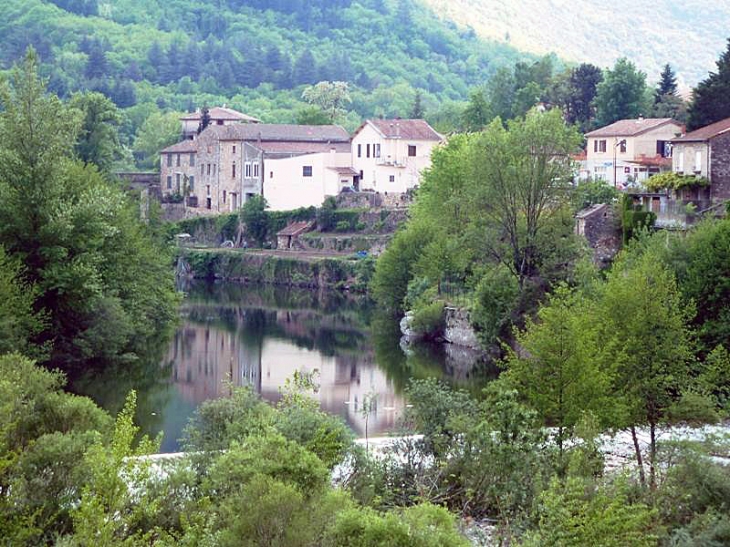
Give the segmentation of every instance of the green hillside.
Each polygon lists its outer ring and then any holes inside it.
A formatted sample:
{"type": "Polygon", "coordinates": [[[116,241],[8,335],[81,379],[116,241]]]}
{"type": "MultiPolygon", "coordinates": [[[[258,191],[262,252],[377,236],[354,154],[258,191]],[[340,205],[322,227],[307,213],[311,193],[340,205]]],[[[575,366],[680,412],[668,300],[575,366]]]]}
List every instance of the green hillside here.
{"type": "Polygon", "coordinates": [[[730,19],[730,1],[687,0],[679,2],[671,0],[616,0],[609,2],[594,0],[442,0],[423,0],[443,17],[456,22],[466,28],[472,28],[481,36],[539,54],[553,52],[569,61],[594,63],[602,67],[611,66],[618,57],[629,57],[655,81],[664,63],[671,63],[678,73],[681,87],[693,86],[715,68],[715,61],[724,47],[730,31],[727,24],[730,19]]]}
{"type": "Polygon", "coordinates": [[[421,90],[425,107],[466,99],[470,88],[484,82],[499,68],[526,57],[510,46],[478,39],[473,31],[459,29],[411,0],[273,0],[19,0],[5,0],[1,23],[0,62],[5,69],[18,59],[29,44],[39,51],[51,90],[64,97],[79,89],[99,90],[111,97],[119,107],[129,109],[133,127],[149,113],[152,105],[159,109],[182,111],[208,104],[227,104],[269,122],[292,122],[301,106],[302,87],[322,80],[349,81],[353,101],[344,124],[353,127],[365,116],[407,116],[414,102],[416,88],[421,90]]]}

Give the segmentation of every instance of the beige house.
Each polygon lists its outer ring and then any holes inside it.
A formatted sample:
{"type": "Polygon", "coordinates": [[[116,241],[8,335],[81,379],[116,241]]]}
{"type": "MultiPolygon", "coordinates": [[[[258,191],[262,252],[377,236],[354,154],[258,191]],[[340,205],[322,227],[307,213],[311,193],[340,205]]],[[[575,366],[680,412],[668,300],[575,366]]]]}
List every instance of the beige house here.
{"type": "MultiPolygon", "coordinates": [[[[210,125],[227,125],[245,123],[259,123],[260,120],[229,108],[223,107],[214,107],[209,109],[210,125]]],[[[198,109],[196,112],[188,114],[180,118],[182,125],[182,133],[184,139],[193,139],[197,136],[202,116],[202,112],[198,109]]]]}
{"type": "Polygon", "coordinates": [[[671,118],[639,118],[619,121],[586,134],[587,144],[587,155],[583,171],[588,176],[596,180],[603,180],[618,187],[622,188],[634,182],[640,182],[657,173],[671,169],[671,141],[684,132],[684,126],[671,118]]]}
{"type": "Polygon", "coordinates": [[[432,149],[443,141],[443,136],[438,133],[424,120],[412,120],[393,119],[389,120],[367,120],[355,132],[352,139],[352,168],[357,175],[356,190],[373,190],[386,193],[402,193],[419,184],[421,173],[430,166],[432,149]]]}
{"type": "Polygon", "coordinates": [[[196,191],[197,145],[193,140],[185,140],[161,150],[160,173],[160,188],[163,197],[178,196],[181,200],[186,196],[195,195],[196,191]]]}

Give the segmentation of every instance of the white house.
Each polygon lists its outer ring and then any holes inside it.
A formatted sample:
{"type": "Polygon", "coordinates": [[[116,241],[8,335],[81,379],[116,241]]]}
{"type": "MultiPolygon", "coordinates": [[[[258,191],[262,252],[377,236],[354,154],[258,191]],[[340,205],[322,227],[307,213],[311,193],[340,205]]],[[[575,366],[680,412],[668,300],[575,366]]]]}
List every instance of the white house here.
{"type": "Polygon", "coordinates": [[[632,182],[640,182],[657,173],[671,169],[671,141],[684,132],[684,126],[671,118],[639,118],[622,120],[585,134],[587,145],[587,157],[582,172],[596,180],[603,180],[618,187],[623,187],[632,182]]]}
{"type": "Polygon", "coordinates": [[[443,136],[436,132],[426,121],[417,119],[409,120],[400,119],[380,120],[366,120],[357,130],[352,137],[352,168],[357,174],[356,187],[360,190],[374,190],[380,192],[402,193],[419,184],[421,173],[430,166],[432,149],[443,141],[443,136]]]}

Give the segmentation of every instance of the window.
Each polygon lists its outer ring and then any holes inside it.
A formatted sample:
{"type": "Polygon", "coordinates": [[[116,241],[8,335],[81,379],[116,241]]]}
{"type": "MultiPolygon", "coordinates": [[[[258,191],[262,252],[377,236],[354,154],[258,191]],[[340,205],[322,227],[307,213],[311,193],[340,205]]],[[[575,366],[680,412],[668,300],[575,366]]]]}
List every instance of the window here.
{"type": "Polygon", "coordinates": [[[210,176],[211,174],[211,164],[207,164],[207,175],[210,176]]]}
{"type": "Polygon", "coordinates": [[[182,174],[178,173],[176,175],[176,193],[179,194],[181,193],[181,175],[182,174]]]}
{"type": "Polygon", "coordinates": [[[181,164],[181,156],[182,155],[178,154],[176,156],[176,165],[178,168],[181,164]]]}
{"type": "Polygon", "coordinates": [[[235,161],[232,165],[232,177],[235,178],[236,176],[236,166],[235,161]]]}
{"type": "Polygon", "coordinates": [[[192,174],[189,178],[189,190],[191,193],[194,192],[195,186],[195,178],[192,174]]]}
{"type": "Polygon", "coordinates": [[[270,171],[270,178],[271,180],[274,176],[274,172],[272,171],[270,171]]]}
{"type": "Polygon", "coordinates": [[[624,139],[619,142],[619,149],[620,153],[626,153],[627,149],[627,144],[625,139],[624,139]]]}
{"type": "Polygon", "coordinates": [[[362,157],[362,146],[363,145],[359,144],[357,146],[357,156],[358,158],[362,157]]]}
{"type": "Polygon", "coordinates": [[[224,125],[224,124],[223,120],[218,120],[217,119],[216,124],[220,126],[224,125]]]}
{"type": "Polygon", "coordinates": [[[226,203],[227,194],[226,190],[223,190],[222,197],[223,204],[224,203],[226,203]]]}
{"type": "Polygon", "coordinates": [[[207,209],[211,209],[212,207],[212,201],[210,197],[207,197],[206,200],[206,207],[207,209]]]}
{"type": "Polygon", "coordinates": [[[681,173],[682,172],[684,171],[684,152],[680,152],[677,159],[677,171],[681,173]]]}
{"type": "Polygon", "coordinates": [[[415,157],[417,152],[417,150],[416,145],[408,145],[408,156],[411,157],[415,157]]]}
{"type": "Polygon", "coordinates": [[[381,154],[381,146],[379,143],[374,145],[374,157],[379,158],[380,158],[381,154]]]}
{"type": "Polygon", "coordinates": [[[212,173],[214,177],[216,173],[216,164],[212,164],[212,173]]]}
{"type": "Polygon", "coordinates": [[[207,185],[206,188],[206,195],[209,196],[211,195],[210,190],[210,185],[207,185]]]}
{"type": "Polygon", "coordinates": [[[204,172],[205,164],[201,164],[200,167],[201,175],[204,175],[204,172]]]}
{"type": "Polygon", "coordinates": [[[695,163],[694,170],[697,174],[698,173],[702,171],[702,153],[700,150],[696,150],[698,151],[695,151],[695,163]]]}
{"type": "Polygon", "coordinates": [[[190,153],[189,156],[189,165],[192,167],[194,167],[196,158],[195,153],[190,153]]]}
{"type": "Polygon", "coordinates": [[[312,177],[312,166],[303,166],[303,177],[312,177]]]}
{"type": "Polygon", "coordinates": [[[260,171],[259,170],[259,164],[258,162],[254,162],[253,165],[253,177],[258,179],[260,171]]]}
{"type": "Polygon", "coordinates": [[[607,169],[606,166],[595,166],[594,169],[594,178],[597,180],[606,180],[607,169]]]}
{"type": "Polygon", "coordinates": [[[366,147],[366,157],[369,158],[370,158],[370,144],[367,144],[366,147]]]}
{"type": "Polygon", "coordinates": [[[389,178],[389,182],[395,182],[395,177],[394,175],[390,175],[389,178]]]}
{"type": "Polygon", "coordinates": [[[245,169],[244,176],[247,178],[251,178],[252,173],[251,166],[251,162],[245,162],[245,169]]]}
{"type": "Polygon", "coordinates": [[[167,167],[171,167],[172,165],[172,154],[167,154],[167,167]]]}
{"type": "Polygon", "coordinates": [[[599,153],[605,153],[607,150],[607,144],[606,140],[595,140],[594,143],[594,152],[599,153]]]}
{"type": "Polygon", "coordinates": [[[232,153],[235,154],[237,149],[236,145],[233,145],[232,148],[232,153]]]}
{"type": "Polygon", "coordinates": [[[169,175],[167,177],[167,189],[172,189],[172,177],[173,176],[169,175]]]}

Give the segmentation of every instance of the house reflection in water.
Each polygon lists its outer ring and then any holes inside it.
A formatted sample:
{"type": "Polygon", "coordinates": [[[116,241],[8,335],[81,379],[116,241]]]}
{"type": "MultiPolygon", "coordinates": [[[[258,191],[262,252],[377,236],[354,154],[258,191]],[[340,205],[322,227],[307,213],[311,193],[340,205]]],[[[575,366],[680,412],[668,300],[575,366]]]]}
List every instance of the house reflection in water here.
{"type": "Polygon", "coordinates": [[[318,371],[319,391],[314,395],[325,412],[341,416],[359,436],[364,436],[366,419],[363,409],[364,401],[372,401],[367,417],[368,435],[377,435],[395,428],[405,406],[403,397],[397,394],[392,383],[377,365],[366,334],[326,316],[310,311],[257,310],[238,308],[231,314],[228,309],[227,324],[191,317],[205,314],[191,314],[178,329],[168,355],[173,364],[173,382],[182,397],[196,406],[208,399],[230,395],[231,386],[251,386],[267,400],[273,403],[280,398],[280,390],[296,371],[307,372],[318,371]]]}

